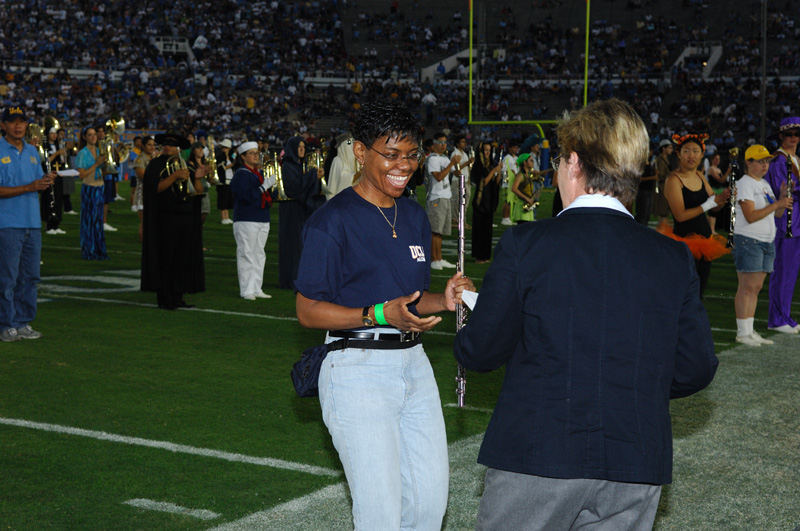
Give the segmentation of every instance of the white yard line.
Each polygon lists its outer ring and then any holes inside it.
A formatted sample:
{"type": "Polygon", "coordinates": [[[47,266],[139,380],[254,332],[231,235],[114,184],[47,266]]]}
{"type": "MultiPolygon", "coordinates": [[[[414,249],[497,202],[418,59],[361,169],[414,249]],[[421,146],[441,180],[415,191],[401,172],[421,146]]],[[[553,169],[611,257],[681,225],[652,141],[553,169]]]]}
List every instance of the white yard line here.
{"type": "Polygon", "coordinates": [[[132,499],[122,503],[142,509],[189,516],[203,520],[212,520],[220,517],[221,515],[208,510],[198,509],[191,509],[170,503],[144,499],[132,499]]]}
{"type": "MultiPolygon", "coordinates": [[[[264,314],[255,314],[244,312],[239,312],[227,311],[204,308],[183,308],[179,311],[189,311],[247,317],[287,321],[297,321],[296,317],[276,316],[264,314]]],[[[54,299],[68,299],[126,305],[151,308],[157,308],[157,304],[111,299],[57,294],[55,295],[47,294],[54,299]]]]}
{"type": "MultiPolygon", "coordinates": [[[[217,526],[208,531],[306,531],[310,529],[324,529],[328,531],[352,530],[351,503],[346,483],[342,482],[327,487],[263,511],[257,512],[238,520],[217,526]]],[[[477,453],[483,438],[483,433],[449,444],[450,475],[449,484],[448,510],[443,531],[474,529],[480,495],[482,488],[484,467],[476,463],[477,453]]]]}
{"type": "Polygon", "coordinates": [[[104,432],[59,425],[35,422],[25,420],[0,417],[0,424],[91,438],[99,440],[160,449],[175,452],[215,458],[233,462],[238,462],[306,473],[321,476],[337,477],[341,475],[341,471],[272,458],[256,457],[235,453],[195,447],[168,442],[112,434],[104,432]]]}

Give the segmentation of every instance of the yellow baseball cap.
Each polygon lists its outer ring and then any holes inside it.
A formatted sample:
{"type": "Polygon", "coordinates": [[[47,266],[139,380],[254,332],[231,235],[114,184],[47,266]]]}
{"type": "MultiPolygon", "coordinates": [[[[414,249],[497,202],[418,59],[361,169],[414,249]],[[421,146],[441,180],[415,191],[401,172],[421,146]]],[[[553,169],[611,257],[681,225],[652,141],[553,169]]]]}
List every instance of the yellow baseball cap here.
{"type": "Polygon", "coordinates": [[[745,160],[759,160],[770,159],[774,158],[769,152],[767,148],[762,145],[756,144],[749,146],[745,153],[745,160]]]}

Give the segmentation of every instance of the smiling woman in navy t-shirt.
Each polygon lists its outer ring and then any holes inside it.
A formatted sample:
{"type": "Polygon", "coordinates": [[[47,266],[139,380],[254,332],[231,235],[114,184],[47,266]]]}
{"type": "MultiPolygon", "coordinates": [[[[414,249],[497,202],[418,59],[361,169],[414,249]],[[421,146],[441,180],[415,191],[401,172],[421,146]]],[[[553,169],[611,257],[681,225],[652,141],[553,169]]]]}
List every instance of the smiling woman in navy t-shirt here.
{"type": "Polygon", "coordinates": [[[355,158],[363,165],[361,181],[333,197],[311,217],[304,228],[303,251],[296,283],[298,318],[303,327],[328,330],[328,343],[347,338],[347,348],[328,352],[319,376],[319,394],[324,420],[342,462],[352,496],[355,529],[440,529],[446,507],[448,488],[448,465],[445,429],[438,389],[428,360],[419,339],[419,334],[434,327],[442,318],[430,314],[454,310],[464,288],[473,289],[471,282],[458,273],[448,280],[444,293],[429,293],[431,228],[426,215],[419,203],[401,196],[407,183],[419,165],[421,128],[413,114],[398,102],[374,102],[363,107],[353,129],[355,158]]]}

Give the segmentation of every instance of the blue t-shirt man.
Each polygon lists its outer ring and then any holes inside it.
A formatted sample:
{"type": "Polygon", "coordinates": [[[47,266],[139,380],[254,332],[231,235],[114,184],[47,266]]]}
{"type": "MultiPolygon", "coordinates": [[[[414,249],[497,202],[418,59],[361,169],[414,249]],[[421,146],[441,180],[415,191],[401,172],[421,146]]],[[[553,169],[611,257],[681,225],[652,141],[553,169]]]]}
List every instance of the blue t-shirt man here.
{"type": "Polygon", "coordinates": [[[0,325],[0,340],[8,342],[22,338],[33,339],[40,337],[40,333],[32,329],[29,324],[36,314],[37,285],[40,279],[41,241],[41,227],[38,192],[51,185],[53,175],[44,177],[39,154],[36,148],[23,140],[27,126],[27,117],[23,108],[19,106],[11,106],[4,109],[0,121],[6,136],[0,139],[0,251],[0,325]]]}

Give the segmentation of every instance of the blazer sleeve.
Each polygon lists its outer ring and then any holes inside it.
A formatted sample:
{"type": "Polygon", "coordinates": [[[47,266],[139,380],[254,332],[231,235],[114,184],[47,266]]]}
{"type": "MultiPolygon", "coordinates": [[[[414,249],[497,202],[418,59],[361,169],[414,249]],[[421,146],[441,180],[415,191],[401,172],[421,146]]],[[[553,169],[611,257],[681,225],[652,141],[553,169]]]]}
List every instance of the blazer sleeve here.
{"type": "Polygon", "coordinates": [[[698,392],[710,384],[716,372],[719,361],[715,354],[710,324],[705,308],[699,296],[699,280],[691,253],[686,246],[687,257],[686,262],[690,281],[684,297],[678,324],[678,344],[670,392],[670,398],[682,398],[698,392]]]}
{"type": "Polygon", "coordinates": [[[458,332],[454,346],[455,359],[465,368],[477,372],[487,372],[498,368],[505,364],[514,352],[521,339],[522,319],[522,297],[519,286],[518,253],[512,230],[507,230],[501,238],[496,250],[495,258],[484,279],[477,303],[464,328],[458,332]]]}

